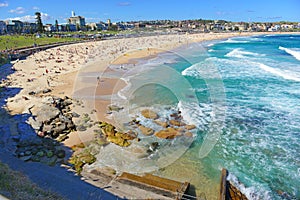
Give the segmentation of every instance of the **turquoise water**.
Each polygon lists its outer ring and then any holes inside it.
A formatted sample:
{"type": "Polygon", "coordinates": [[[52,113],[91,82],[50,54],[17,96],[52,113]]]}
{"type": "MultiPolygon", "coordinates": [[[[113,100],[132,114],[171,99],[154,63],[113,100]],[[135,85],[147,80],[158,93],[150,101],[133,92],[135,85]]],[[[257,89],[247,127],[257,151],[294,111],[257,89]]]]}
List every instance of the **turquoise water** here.
{"type": "Polygon", "coordinates": [[[265,36],[236,38],[216,43],[207,47],[208,57],[200,61],[199,65],[190,67],[184,70],[183,74],[190,80],[197,93],[198,97],[207,96],[207,91],[198,90],[205,88],[197,80],[202,78],[199,72],[207,64],[216,66],[222,78],[226,95],[226,107],[227,105],[225,124],[218,142],[208,156],[203,159],[204,164],[207,160],[206,168],[218,166],[225,167],[236,176],[246,185],[245,193],[254,199],[280,199],[285,197],[278,195],[279,191],[286,192],[286,197],[300,199],[300,35],[267,35],[265,36]]]}
{"type": "MultiPolygon", "coordinates": [[[[158,149],[160,153],[147,159],[154,160],[158,167],[156,174],[174,178],[180,180],[189,180],[196,188],[196,195],[205,195],[207,199],[217,199],[221,167],[230,170],[230,179],[251,199],[300,199],[300,35],[266,35],[259,36],[233,38],[223,41],[218,41],[186,45],[171,52],[160,54],[157,58],[141,62],[137,69],[129,68],[129,72],[123,77],[128,83],[128,87],[118,93],[125,103],[119,100],[119,104],[127,107],[131,116],[137,116],[140,108],[149,107],[153,109],[161,115],[167,117],[171,110],[180,110],[184,120],[190,124],[195,124],[199,129],[194,135],[193,142],[176,142],[165,143],[158,149]],[[169,158],[164,152],[168,146],[179,145],[176,159],[164,159],[163,165],[159,160],[163,157],[169,158]],[[237,181],[236,176],[242,184],[237,181]]],[[[137,160],[136,164],[129,169],[135,172],[146,168],[137,163],[148,164],[137,160]]],[[[155,127],[139,116],[142,124],[155,127]]],[[[117,120],[121,122],[125,115],[121,115],[117,120]]],[[[153,138],[149,141],[158,140],[153,138]]]]}

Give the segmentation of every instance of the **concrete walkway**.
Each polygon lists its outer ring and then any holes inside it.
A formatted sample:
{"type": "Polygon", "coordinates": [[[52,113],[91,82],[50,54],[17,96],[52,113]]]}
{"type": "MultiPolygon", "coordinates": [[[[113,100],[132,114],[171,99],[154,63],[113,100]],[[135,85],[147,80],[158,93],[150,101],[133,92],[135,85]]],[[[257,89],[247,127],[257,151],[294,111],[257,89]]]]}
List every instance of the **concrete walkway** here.
{"type": "Polygon", "coordinates": [[[11,152],[8,152],[2,149],[0,152],[0,161],[9,165],[11,169],[19,171],[28,176],[30,180],[42,188],[48,190],[58,193],[67,199],[74,200],[108,200],[123,199],[90,184],[82,180],[72,172],[71,172],[64,168],[58,166],[54,167],[50,167],[46,165],[40,163],[36,163],[30,162],[26,163],[11,155],[11,152]]]}

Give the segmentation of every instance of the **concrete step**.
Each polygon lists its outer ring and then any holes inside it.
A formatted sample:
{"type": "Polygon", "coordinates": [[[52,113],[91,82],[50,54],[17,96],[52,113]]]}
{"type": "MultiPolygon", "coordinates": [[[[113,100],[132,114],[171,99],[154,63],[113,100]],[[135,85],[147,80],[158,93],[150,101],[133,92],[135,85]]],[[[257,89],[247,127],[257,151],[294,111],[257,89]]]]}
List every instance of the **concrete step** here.
{"type": "Polygon", "coordinates": [[[130,184],[135,186],[136,187],[146,190],[168,197],[175,199],[181,199],[184,193],[185,194],[186,193],[188,189],[190,184],[187,182],[182,183],[180,182],[164,178],[152,175],[153,174],[145,174],[144,176],[140,176],[124,172],[116,179],[121,182],[130,184]]]}

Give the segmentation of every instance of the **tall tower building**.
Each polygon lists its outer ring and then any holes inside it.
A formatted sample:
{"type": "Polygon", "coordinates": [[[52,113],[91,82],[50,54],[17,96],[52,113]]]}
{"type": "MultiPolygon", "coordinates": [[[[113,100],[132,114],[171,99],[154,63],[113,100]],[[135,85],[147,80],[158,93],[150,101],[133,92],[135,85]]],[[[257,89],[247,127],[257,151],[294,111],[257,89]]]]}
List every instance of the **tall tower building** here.
{"type": "Polygon", "coordinates": [[[107,23],[110,28],[111,25],[111,20],[109,19],[107,19],[107,23]]]}

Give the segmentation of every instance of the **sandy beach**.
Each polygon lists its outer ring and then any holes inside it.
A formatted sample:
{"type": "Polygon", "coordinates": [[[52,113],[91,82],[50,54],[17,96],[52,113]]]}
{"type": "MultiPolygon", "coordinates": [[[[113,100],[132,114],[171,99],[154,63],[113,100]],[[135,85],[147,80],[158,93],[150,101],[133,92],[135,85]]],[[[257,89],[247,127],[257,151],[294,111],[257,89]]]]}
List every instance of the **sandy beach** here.
{"type": "MultiPolygon", "coordinates": [[[[29,113],[28,108],[39,105],[43,96],[52,96],[65,97],[63,96],[75,97],[84,101],[84,109],[77,107],[73,108],[77,113],[89,112],[94,109],[94,100],[90,101],[85,97],[94,95],[99,81],[103,81],[102,83],[101,94],[111,94],[114,89],[108,86],[116,84],[105,84],[114,81],[120,80],[97,80],[97,77],[90,77],[88,81],[81,78],[82,74],[99,74],[99,78],[110,64],[119,65],[136,63],[136,59],[156,57],[157,54],[180,46],[202,41],[222,39],[235,36],[256,35],[257,33],[213,33],[209,34],[183,35],[168,35],[110,40],[99,41],[58,47],[39,52],[32,55],[23,60],[15,61],[13,65],[15,72],[8,77],[11,87],[23,88],[17,95],[7,100],[7,108],[11,114],[29,113]],[[51,92],[40,97],[27,95],[32,91],[44,90],[45,89],[51,89],[51,92]]],[[[99,104],[103,104],[102,109],[97,111],[97,115],[94,115],[94,120],[105,120],[106,111],[105,107],[110,103],[107,101],[100,101],[99,104]]],[[[69,139],[65,141],[66,146],[71,146],[79,142],[77,133],[71,133],[69,139]]],[[[80,137],[83,142],[88,141],[90,137],[88,132],[80,133],[80,137]]]]}
{"type": "MultiPolygon", "coordinates": [[[[22,114],[31,114],[31,108],[41,106],[43,103],[42,99],[48,97],[54,96],[62,98],[66,96],[81,102],[72,106],[72,111],[82,115],[87,112],[93,121],[106,121],[113,124],[109,117],[108,107],[111,103],[110,97],[127,85],[124,81],[119,79],[125,72],[115,71],[108,66],[117,66],[121,69],[129,65],[136,65],[139,59],[149,59],[154,57],[158,54],[184,45],[211,40],[219,40],[232,37],[238,37],[262,34],[279,34],[277,33],[200,33],[202,34],[184,35],[165,35],[145,37],[97,41],[93,41],[86,43],[68,45],[42,51],[29,56],[24,60],[18,60],[13,63],[13,67],[15,72],[9,75],[5,83],[5,87],[12,88],[20,88],[20,91],[15,95],[7,99],[6,108],[11,115],[22,114]],[[39,94],[41,95],[28,95],[34,91],[46,91],[39,94]],[[107,99],[96,99],[95,96],[107,96],[107,99]],[[113,75],[110,77],[102,77],[104,72],[113,75]],[[119,76],[114,77],[115,73],[119,76]]],[[[88,142],[94,138],[95,132],[93,132],[94,126],[87,129],[88,130],[71,132],[63,143],[66,147],[71,147],[77,144],[88,142]]],[[[80,123],[75,121],[75,124],[80,123]]]]}

